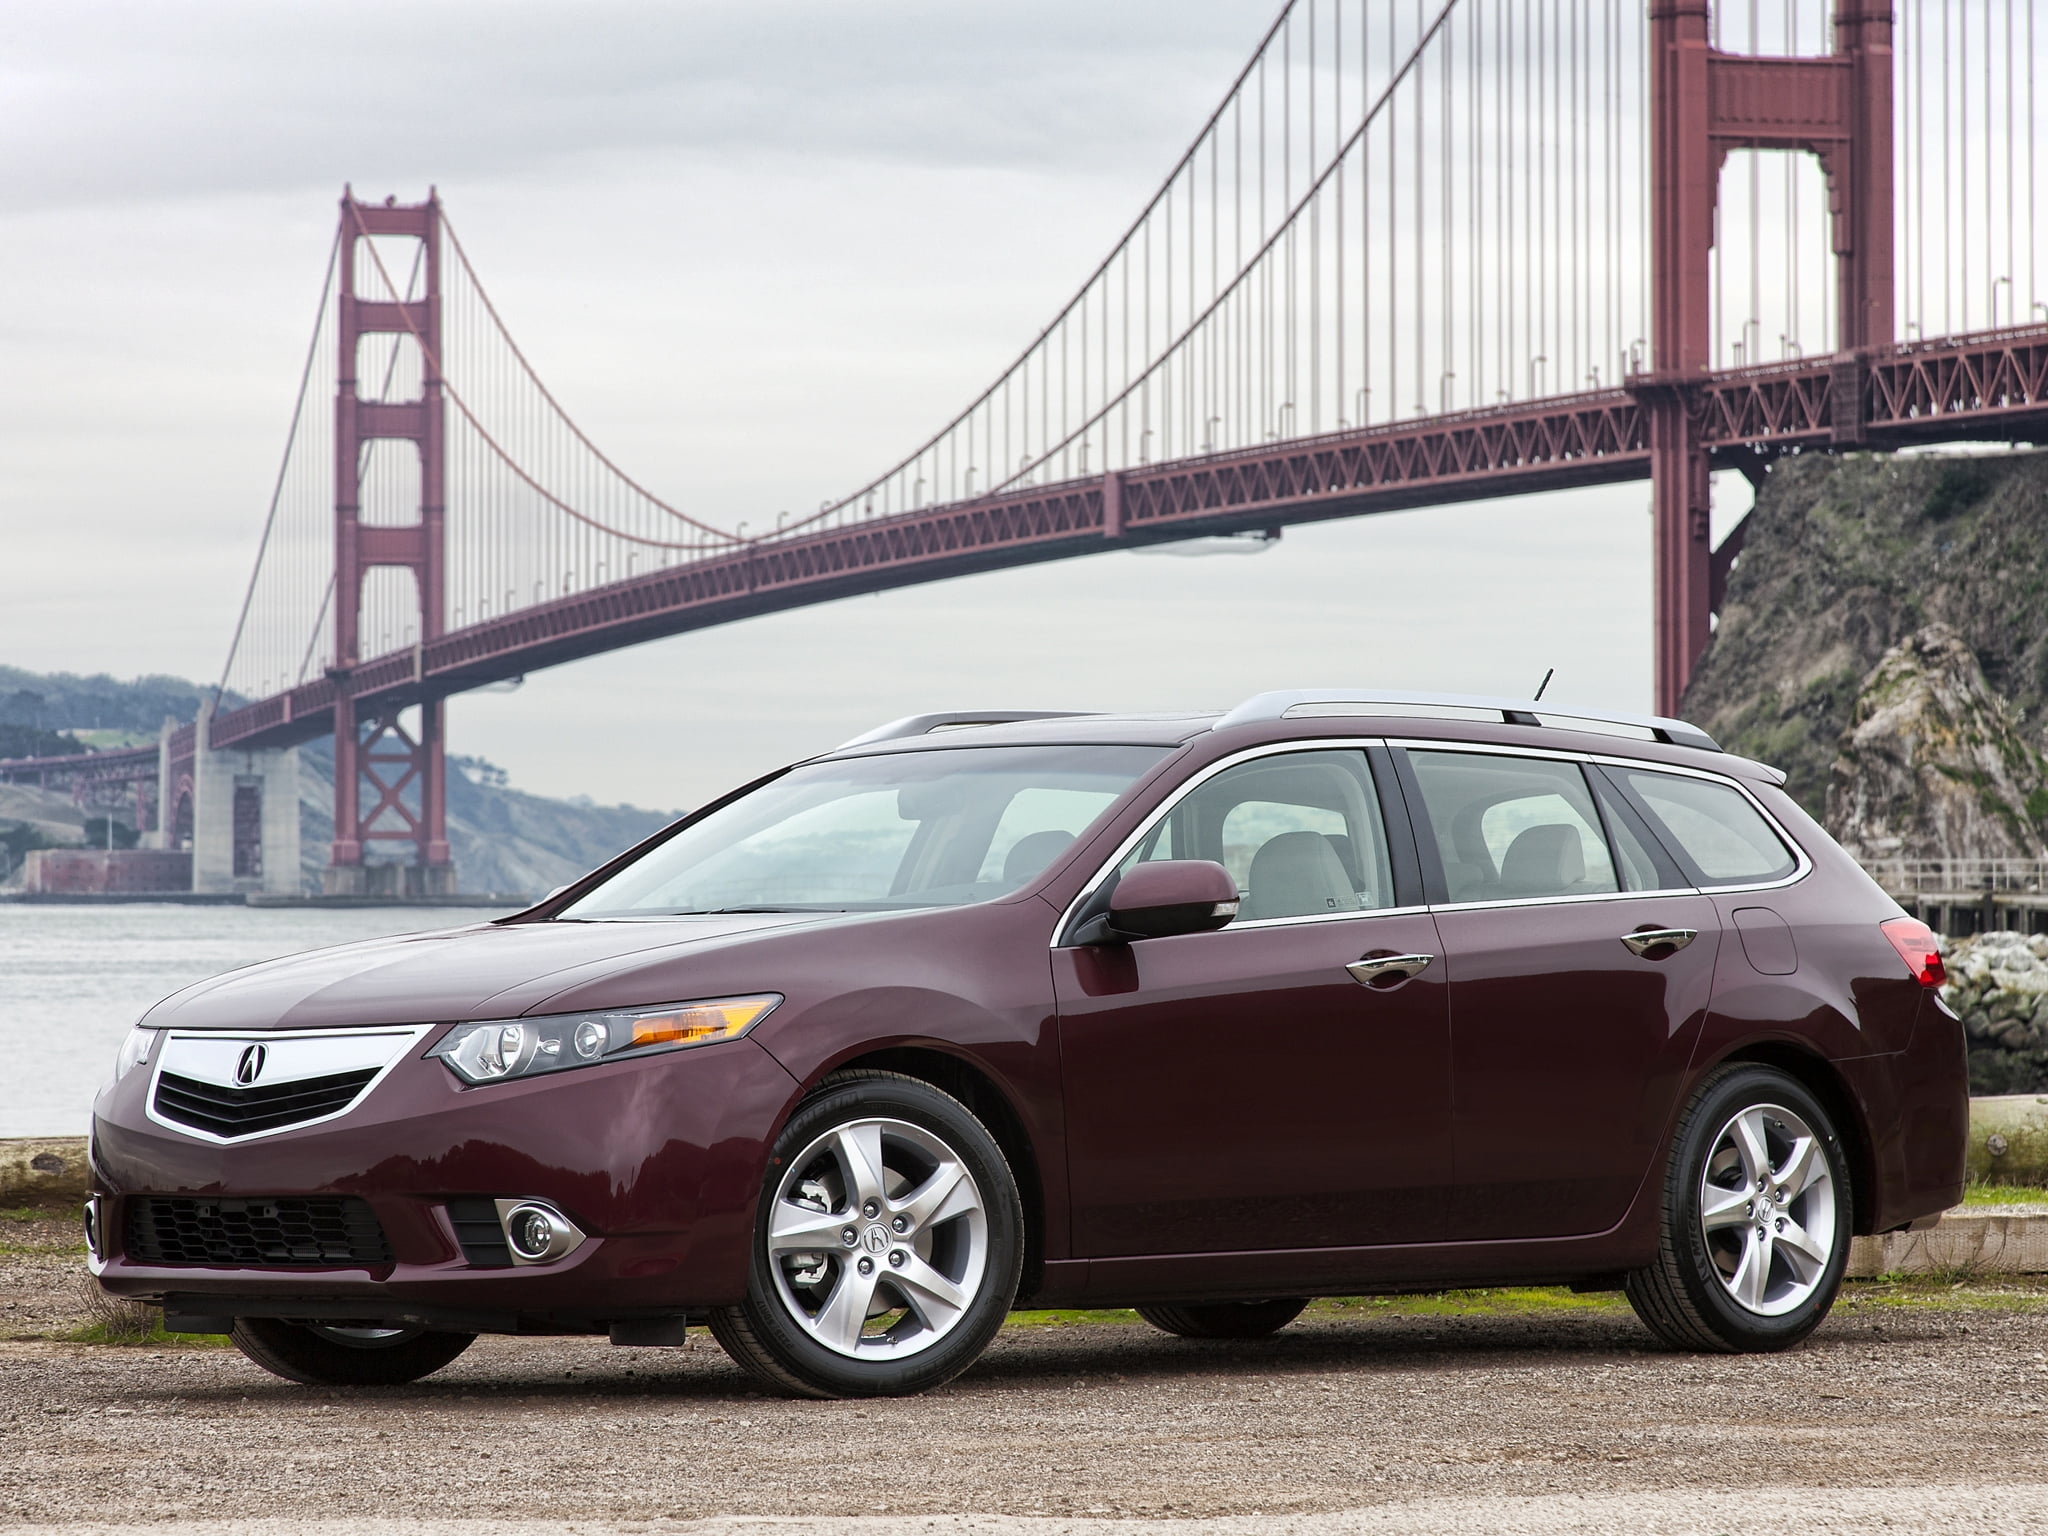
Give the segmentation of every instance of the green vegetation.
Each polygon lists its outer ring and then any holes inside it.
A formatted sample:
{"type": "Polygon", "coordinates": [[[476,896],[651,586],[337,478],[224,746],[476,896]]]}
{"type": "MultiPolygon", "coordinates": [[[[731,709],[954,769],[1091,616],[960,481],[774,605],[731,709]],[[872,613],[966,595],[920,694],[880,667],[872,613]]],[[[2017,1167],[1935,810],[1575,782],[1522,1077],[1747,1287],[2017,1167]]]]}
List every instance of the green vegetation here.
{"type": "Polygon", "coordinates": [[[60,756],[84,752],[87,748],[78,738],[66,732],[39,728],[33,725],[0,720],[0,759],[30,757],[60,756]]]}
{"type": "Polygon", "coordinates": [[[142,1320],[114,1322],[96,1319],[57,1337],[59,1342],[103,1345],[119,1347],[155,1346],[196,1347],[232,1347],[227,1335],[200,1335],[166,1332],[161,1326],[161,1317],[154,1309],[138,1308],[147,1315],[142,1320]]]}
{"type": "Polygon", "coordinates": [[[2048,1206],[2048,1189],[2036,1186],[1981,1183],[1972,1183],[1966,1187],[1962,1209],[1992,1206],[2038,1205],[2048,1206]]]}
{"type": "Polygon", "coordinates": [[[1932,521],[1943,521],[1983,500],[1997,485],[2001,477],[1998,469],[1979,460],[1963,459],[1948,464],[1943,467],[1923,505],[1923,515],[1932,521]]]}
{"type": "Polygon", "coordinates": [[[1853,1311],[1863,1308],[1914,1309],[1937,1311],[2009,1311],[2048,1308],[2048,1276],[1988,1276],[1937,1272],[1926,1274],[1895,1274],[1846,1283],[1836,1309],[1853,1311]]]}
{"type": "MultiPolygon", "coordinates": [[[[1625,1297],[1619,1292],[1577,1293],[1562,1287],[1523,1287],[1448,1291],[1430,1294],[1329,1298],[1313,1302],[1303,1316],[1324,1319],[1402,1317],[1406,1318],[1612,1316],[1629,1311],[1625,1297]]],[[[2048,1307],[2048,1276],[1988,1276],[1938,1272],[1931,1274],[1897,1274],[1846,1282],[1838,1306],[1845,1309],[2014,1310],[2048,1307]]],[[[1062,1327],[1138,1324],[1141,1320],[1133,1309],[1075,1309],[1017,1311],[1007,1320],[1012,1327],[1062,1327]]]]}

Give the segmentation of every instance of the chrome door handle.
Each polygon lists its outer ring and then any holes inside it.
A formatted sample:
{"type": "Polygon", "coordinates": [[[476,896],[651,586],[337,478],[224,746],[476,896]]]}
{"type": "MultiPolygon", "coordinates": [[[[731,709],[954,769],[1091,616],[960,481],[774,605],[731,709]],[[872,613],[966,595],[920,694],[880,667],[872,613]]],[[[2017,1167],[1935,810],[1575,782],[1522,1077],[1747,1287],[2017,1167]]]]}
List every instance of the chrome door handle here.
{"type": "Polygon", "coordinates": [[[1674,953],[1688,946],[1698,935],[1698,930],[1683,928],[1645,928],[1623,935],[1620,941],[1639,957],[1648,957],[1651,950],[1664,949],[1674,953]]]}
{"type": "Polygon", "coordinates": [[[1361,984],[1370,985],[1385,978],[1409,979],[1420,973],[1434,961],[1435,956],[1427,954],[1404,954],[1363,959],[1347,964],[1345,968],[1350,975],[1361,984]]]}

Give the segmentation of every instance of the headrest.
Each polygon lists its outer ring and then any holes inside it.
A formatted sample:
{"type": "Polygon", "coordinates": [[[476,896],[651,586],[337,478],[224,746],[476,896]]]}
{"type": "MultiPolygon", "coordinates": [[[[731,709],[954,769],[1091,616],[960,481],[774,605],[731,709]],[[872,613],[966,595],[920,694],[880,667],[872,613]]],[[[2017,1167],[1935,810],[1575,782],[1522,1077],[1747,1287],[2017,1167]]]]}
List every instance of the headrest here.
{"type": "Polygon", "coordinates": [[[1075,840],[1073,834],[1055,830],[1046,830],[1028,834],[1013,844],[1006,856],[1003,868],[1003,884],[1012,887],[1020,886],[1039,874],[1075,840]]]}
{"type": "Polygon", "coordinates": [[[1502,861],[1500,884],[1510,894],[1562,894],[1583,879],[1585,872],[1583,843],[1579,829],[1567,824],[1544,824],[1525,829],[1511,843],[1502,861]]]}

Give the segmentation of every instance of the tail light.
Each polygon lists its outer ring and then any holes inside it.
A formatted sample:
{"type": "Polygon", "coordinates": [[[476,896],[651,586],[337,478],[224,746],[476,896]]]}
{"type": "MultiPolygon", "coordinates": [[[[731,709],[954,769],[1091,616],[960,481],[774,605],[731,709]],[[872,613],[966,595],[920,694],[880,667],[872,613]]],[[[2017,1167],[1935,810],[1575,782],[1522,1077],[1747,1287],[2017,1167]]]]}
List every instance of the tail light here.
{"type": "Polygon", "coordinates": [[[1944,986],[1948,978],[1934,933],[1926,924],[1915,918],[1903,916],[1882,922],[1879,927],[1916,980],[1924,987],[1934,989],[1944,986]]]}

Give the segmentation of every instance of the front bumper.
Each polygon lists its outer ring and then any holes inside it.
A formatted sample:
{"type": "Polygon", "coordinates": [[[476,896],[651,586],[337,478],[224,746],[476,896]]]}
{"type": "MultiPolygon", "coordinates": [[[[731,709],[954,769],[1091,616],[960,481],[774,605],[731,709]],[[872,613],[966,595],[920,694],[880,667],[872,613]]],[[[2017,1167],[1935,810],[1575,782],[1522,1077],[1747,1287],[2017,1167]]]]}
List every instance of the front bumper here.
{"type": "Polygon", "coordinates": [[[796,1097],[798,1084],[759,1045],[743,1040],[532,1079],[464,1089],[440,1063],[412,1054],[339,1119],[242,1143],[218,1144],[180,1134],[146,1117],[147,1073],[131,1073],[94,1107],[93,1160],[104,1256],[96,1266],[102,1286],[118,1294],[164,1300],[179,1312],[404,1320],[488,1332],[599,1328],[609,1319],[672,1315],[737,1301],[745,1293],[751,1230],[769,1146],[796,1097]],[[389,1262],[227,1267],[143,1262],[128,1253],[130,1202],[143,1195],[220,1197],[353,1196],[370,1206],[389,1246],[389,1262]],[[466,1259],[447,1204],[481,1198],[540,1199],[568,1215],[590,1239],[555,1263],[487,1269],[466,1259]]]}

